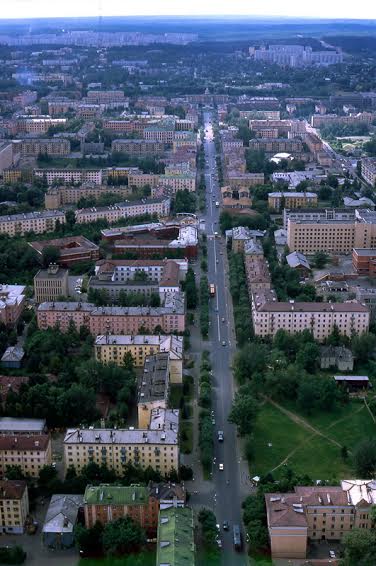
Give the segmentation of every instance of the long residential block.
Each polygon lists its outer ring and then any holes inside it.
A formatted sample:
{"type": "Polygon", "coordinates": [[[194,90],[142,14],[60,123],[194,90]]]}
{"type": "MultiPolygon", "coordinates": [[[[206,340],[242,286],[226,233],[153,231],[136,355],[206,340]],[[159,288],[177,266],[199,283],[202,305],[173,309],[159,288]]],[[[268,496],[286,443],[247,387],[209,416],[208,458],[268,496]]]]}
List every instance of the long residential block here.
{"type": "Polygon", "coordinates": [[[163,474],[167,474],[179,468],[179,410],[172,410],[154,409],[148,429],[68,429],[64,439],[64,465],[66,470],[72,465],[78,472],[89,463],[106,464],[108,468],[113,470],[120,476],[125,466],[130,463],[143,469],[150,467],[163,474]]]}
{"type": "Polygon", "coordinates": [[[138,216],[146,214],[155,215],[159,217],[167,217],[170,213],[171,200],[167,197],[162,198],[146,199],[139,201],[132,201],[121,203],[115,205],[103,207],[94,207],[77,210],[75,215],[77,223],[86,223],[106,219],[109,223],[113,223],[123,218],[138,216]]]}
{"type": "Polygon", "coordinates": [[[64,224],[66,220],[65,213],[57,210],[50,210],[48,211],[23,213],[19,214],[0,216],[0,234],[5,234],[9,236],[22,236],[29,231],[38,234],[55,230],[57,223],[64,224]]]}
{"type": "Polygon", "coordinates": [[[117,334],[129,334],[136,335],[142,332],[150,333],[159,328],[166,333],[177,333],[185,331],[185,308],[184,299],[180,295],[168,297],[163,307],[97,307],[89,303],[65,302],[45,302],[39,305],[37,312],[38,328],[45,329],[58,325],[63,332],[67,331],[72,322],[78,329],[82,326],[88,328],[91,334],[95,336],[108,333],[117,334]]]}

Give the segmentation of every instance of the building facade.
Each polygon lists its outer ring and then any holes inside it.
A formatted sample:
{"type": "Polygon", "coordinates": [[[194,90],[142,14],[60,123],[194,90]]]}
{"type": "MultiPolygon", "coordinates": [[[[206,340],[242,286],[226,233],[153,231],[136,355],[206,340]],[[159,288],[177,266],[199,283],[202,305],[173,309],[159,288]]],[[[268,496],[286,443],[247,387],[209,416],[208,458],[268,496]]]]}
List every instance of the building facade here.
{"type": "Polygon", "coordinates": [[[127,462],[145,469],[150,466],[157,471],[166,474],[179,469],[179,442],[178,438],[179,428],[178,422],[179,418],[179,411],[156,409],[153,415],[148,429],[68,429],[64,439],[64,459],[65,471],[72,465],[78,472],[90,462],[95,462],[99,465],[106,464],[109,469],[113,469],[120,476],[127,462]]]}
{"type": "Polygon", "coordinates": [[[170,372],[170,380],[174,383],[182,383],[183,357],[183,339],[181,336],[169,335],[100,335],[95,338],[94,351],[96,360],[105,363],[114,363],[118,365],[123,365],[126,354],[131,354],[135,367],[144,367],[145,359],[158,353],[164,352],[169,354],[170,372]]]}
{"type": "Polygon", "coordinates": [[[64,224],[66,220],[65,213],[57,210],[49,210],[51,211],[35,212],[30,212],[19,214],[0,216],[0,234],[4,234],[10,236],[22,236],[29,231],[38,234],[55,230],[57,224],[64,224]]]}
{"type": "Polygon", "coordinates": [[[372,526],[371,510],[376,501],[376,483],[372,480],[342,480],[340,486],[296,486],[293,493],[265,493],[268,527],[273,559],[302,559],[306,558],[308,543],[322,540],[335,541],[340,541],[345,534],[356,528],[369,530],[372,526]]]}
{"type": "Polygon", "coordinates": [[[26,481],[20,480],[8,480],[4,479],[0,481],[0,533],[15,534],[23,534],[26,520],[29,513],[29,503],[28,490],[26,481]]]}
{"type": "Polygon", "coordinates": [[[47,269],[43,269],[38,271],[34,278],[34,295],[37,303],[41,303],[47,301],[54,301],[59,299],[59,297],[65,297],[69,295],[68,276],[68,270],[60,267],[55,264],[51,264],[47,269]]]}
{"type": "Polygon", "coordinates": [[[50,436],[46,434],[35,435],[31,436],[25,435],[11,434],[13,435],[0,435],[0,472],[4,477],[8,466],[19,466],[24,474],[30,475],[33,478],[37,478],[41,469],[45,466],[51,465],[52,461],[52,453],[50,436]]]}

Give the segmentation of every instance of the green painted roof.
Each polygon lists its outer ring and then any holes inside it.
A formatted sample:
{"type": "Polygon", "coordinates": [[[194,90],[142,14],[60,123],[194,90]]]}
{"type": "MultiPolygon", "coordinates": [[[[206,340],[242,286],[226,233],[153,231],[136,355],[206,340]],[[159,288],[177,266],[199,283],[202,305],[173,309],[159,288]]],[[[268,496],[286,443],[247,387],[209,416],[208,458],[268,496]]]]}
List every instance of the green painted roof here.
{"type": "Polygon", "coordinates": [[[110,504],[119,505],[140,505],[148,503],[149,495],[147,487],[137,485],[125,486],[120,486],[103,484],[96,486],[87,486],[84,495],[84,502],[90,505],[95,504],[101,504],[106,505],[110,504]]]}
{"type": "Polygon", "coordinates": [[[158,524],[158,531],[157,554],[156,566],[194,566],[195,562],[193,519],[193,511],[189,508],[186,507],[182,508],[171,508],[160,510],[158,524]]]}

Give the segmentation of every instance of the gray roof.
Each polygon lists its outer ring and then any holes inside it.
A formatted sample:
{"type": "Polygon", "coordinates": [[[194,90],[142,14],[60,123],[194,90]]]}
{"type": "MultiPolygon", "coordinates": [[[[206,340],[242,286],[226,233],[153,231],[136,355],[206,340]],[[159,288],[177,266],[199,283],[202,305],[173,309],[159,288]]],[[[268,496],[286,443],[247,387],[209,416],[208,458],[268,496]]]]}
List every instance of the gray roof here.
{"type": "Polygon", "coordinates": [[[338,376],[334,376],[334,379],[337,381],[360,381],[358,382],[365,381],[369,381],[369,380],[368,376],[358,376],[344,375],[340,375],[338,376]]]}
{"type": "Polygon", "coordinates": [[[5,351],[1,359],[2,362],[20,362],[23,358],[25,354],[25,353],[22,347],[18,346],[9,346],[5,351]]]}
{"type": "Polygon", "coordinates": [[[61,211],[52,210],[40,211],[29,212],[11,215],[0,216],[0,222],[17,221],[37,219],[44,218],[60,218],[65,217],[65,213],[61,211]]]}
{"type": "Polygon", "coordinates": [[[304,268],[309,270],[311,269],[309,263],[307,259],[302,253],[298,252],[295,251],[286,256],[286,260],[289,266],[293,268],[300,267],[304,267],[304,268]]]}
{"type": "MultiPolygon", "coordinates": [[[[106,445],[140,445],[147,444],[178,445],[178,427],[171,426],[172,428],[151,429],[147,430],[141,429],[76,429],[68,429],[64,439],[64,444],[90,444],[97,445],[101,444],[106,445]]],[[[174,412],[170,410],[172,418],[174,416],[174,412]]],[[[165,411],[165,415],[170,411],[165,411]]],[[[166,422],[165,418],[162,422],[166,422]]]]}
{"type": "Polygon", "coordinates": [[[41,432],[45,429],[46,423],[45,419],[27,419],[7,417],[2,417],[0,420],[0,431],[7,432],[20,432],[18,431],[27,432],[27,431],[34,432],[41,432]]]}
{"type": "Polygon", "coordinates": [[[264,254],[262,245],[258,242],[255,240],[251,239],[244,242],[244,251],[245,255],[250,254],[255,254],[263,256],[264,254]]]}
{"type": "Polygon", "coordinates": [[[145,359],[143,373],[139,380],[138,403],[146,403],[160,400],[161,401],[167,401],[169,388],[169,353],[157,353],[159,354],[149,356],[145,359]]]}
{"type": "Polygon", "coordinates": [[[72,532],[76,523],[79,508],[83,506],[83,495],[57,494],[52,496],[43,527],[43,533],[55,533],[72,532]]]}

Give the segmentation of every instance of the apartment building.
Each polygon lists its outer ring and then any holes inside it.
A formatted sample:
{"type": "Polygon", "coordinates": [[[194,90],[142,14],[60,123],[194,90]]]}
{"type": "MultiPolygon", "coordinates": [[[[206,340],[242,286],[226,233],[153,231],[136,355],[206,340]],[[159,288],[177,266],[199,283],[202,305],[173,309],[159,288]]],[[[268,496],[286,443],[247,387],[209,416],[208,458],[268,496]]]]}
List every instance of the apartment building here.
{"type": "Polygon", "coordinates": [[[180,288],[180,282],[184,277],[187,270],[187,261],[183,260],[178,262],[173,260],[154,261],[140,260],[106,260],[101,262],[97,266],[95,275],[90,278],[89,283],[89,288],[95,290],[102,290],[108,293],[108,295],[112,302],[117,303],[121,293],[131,294],[132,293],[139,293],[145,296],[150,296],[157,293],[163,303],[167,294],[179,292],[180,288]]]}
{"type": "Polygon", "coordinates": [[[322,210],[318,216],[312,214],[312,219],[305,219],[307,213],[304,211],[301,217],[297,212],[294,220],[288,214],[287,223],[287,241],[290,251],[299,251],[305,254],[312,254],[319,250],[336,253],[351,253],[353,248],[376,248],[376,212],[366,209],[356,209],[351,219],[351,211],[346,219],[346,214],[342,212],[331,214],[327,218],[323,219],[322,210]]]}
{"type": "Polygon", "coordinates": [[[39,135],[47,133],[50,127],[59,126],[65,126],[68,120],[64,118],[53,118],[49,116],[44,116],[32,117],[28,115],[23,116],[19,116],[16,121],[16,129],[18,133],[24,133],[35,134],[39,135]]]}
{"type": "Polygon", "coordinates": [[[361,172],[362,176],[372,187],[376,187],[376,158],[365,158],[361,160],[361,172]]]}
{"type": "Polygon", "coordinates": [[[94,207],[77,210],[75,214],[76,219],[76,223],[88,223],[103,219],[107,220],[109,223],[113,223],[123,218],[139,216],[146,214],[155,215],[162,218],[163,217],[169,216],[171,201],[169,197],[143,199],[139,201],[132,201],[120,203],[114,205],[103,207],[94,207]]]}
{"type": "Polygon", "coordinates": [[[99,199],[104,195],[109,194],[115,194],[119,196],[119,199],[126,198],[132,193],[131,187],[123,186],[99,185],[87,182],[78,187],[66,185],[50,188],[45,195],[45,208],[49,210],[58,208],[63,205],[70,204],[77,204],[81,198],[92,198],[99,199]]]}
{"type": "Polygon", "coordinates": [[[34,294],[36,303],[41,303],[47,301],[54,301],[59,299],[59,297],[65,297],[69,295],[68,274],[69,274],[68,270],[60,267],[56,264],[50,264],[50,266],[46,269],[39,270],[34,279],[34,294]]]}
{"type": "Polygon", "coordinates": [[[370,276],[374,277],[376,274],[376,249],[374,248],[370,249],[366,248],[354,248],[352,251],[352,260],[353,266],[356,272],[360,275],[370,276]]]}
{"type": "Polygon", "coordinates": [[[91,261],[99,260],[99,247],[95,244],[83,236],[67,236],[69,237],[29,242],[29,244],[42,260],[44,250],[51,246],[59,250],[59,255],[58,264],[64,266],[69,266],[78,262],[91,261]]]}
{"type": "Polygon", "coordinates": [[[265,300],[264,292],[256,292],[252,298],[252,313],[255,335],[263,337],[274,336],[280,328],[290,333],[301,332],[306,329],[310,330],[317,341],[324,341],[332,332],[336,326],[341,334],[350,337],[354,334],[362,334],[368,331],[370,316],[369,310],[366,306],[356,302],[336,303],[296,302],[292,300],[288,302],[280,302],[272,300],[265,300]]]}
{"type": "Polygon", "coordinates": [[[340,116],[336,114],[316,114],[312,115],[311,120],[311,126],[315,128],[323,127],[334,124],[350,125],[354,124],[365,123],[369,125],[372,123],[375,117],[375,114],[370,112],[362,112],[362,113],[340,116]]]}
{"type": "Polygon", "coordinates": [[[95,336],[108,333],[117,334],[129,334],[136,335],[142,332],[150,333],[159,328],[164,332],[171,334],[185,331],[185,306],[184,299],[180,294],[167,298],[164,306],[160,307],[96,307],[92,304],[88,303],[66,302],[62,303],[56,302],[46,302],[39,305],[37,312],[38,327],[43,330],[58,325],[63,332],[67,331],[72,320],[78,330],[82,326],[88,328],[91,334],[95,336]]]}
{"type": "Polygon", "coordinates": [[[169,393],[170,389],[169,370],[169,353],[159,353],[149,356],[145,359],[143,371],[138,383],[137,396],[138,420],[138,427],[143,429],[148,427],[151,417],[152,411],[157,409],[166,410],[168,406],[169,393]]]}
{"type": "Polygon", "coordinates": [[[291,132],[291,120],[284,120],[276,119],[278,120],[262,119],[249,119],[249,128],[257,133],[265,130],[267,131],[269,130],[276,131],[276,136],[264,136],[267,137],[272,137],[277,138],[282,137],[287,138],[289,133],[291,132]]]}
{"type": "Polygon", "coordinates": [[[156,532],[158,523],[159,503],[157,499],[150,497],[149,491],[148,487],[139,485],[121,486],[103,484],[96,486],[87,485],[84,496],[84,506],[85,524],[86,528],[91,528],[97,521],[104,525],[108,523],[124,517],[130,517],[136,522],[150,535],[156,532]]]}
{"type": "Polygon", "coordinates": [[[0,216],[0,234],[4,234],[10,236],[22,236],[29,232],[33,232],[37,234],[54,231],[57,223],[63,224],[66,220],[64,212],[54,210],[52,211],[32,212],[0,216]]]}
{"type": "Polygon", "coordinates": [[[16,325],[24,309],[26,300],[25,291],[26,287],[22,285],[16,285],[0,284],[0,322],[8,326],[12,326],[16,325]]]}
{"type": "Polygon", "coordinates": [[[323,150],[323,143],[321,139],[316,135],[311,133],[308,133],[308,134],[304,136],[304,140],[310,151],[312,153],[316,155],[317,154],[323,150]]]}
{"type": "Polygon", "coordinates": [[[75,101],[71,100],[51,100],[53,101],[48,101],[48,114],[51,116],[57,116],[66,114],[69,110],[75,107],[76,103],[75,101]]]}
{"type": "Polygon", "coordinates": [[[62,332],[66,332],[72,322],[78,330],[81,327],[89,328],[90,322],[90,316],[95,308],[95,304],[80,302],[59,302],[45,302],[40,304],[37,310],[37,315],[38,327],[43,330],[57,326],[58,326],[62,332]]]}
{"type": "Polygon", "coordinates": [[[0,417],[0,435],[10,436],[11,435],[40,435],[46,432],[46,419],[36,419],[5,417],[0,417]]]}
{"type": "Polygon", "coordinates": [[[64,138],[49,138],[45,139],[41,138],[29,138],[31,139],[15,140],[13,142],[13,146],[15,153],[19,153],[23,156],[37,156],[41,154],[60,157],[67,156],[71,150],[69,140],[64,138]]]}
{"type": "MultiPolygon", "coordinates": [[[[109,119],[107,120],[103,120],[103,129],[110,132],[122,134],[137,133],[138,135],[142,135],[147,124],[144,120],[121,120],[109,119]]],[[[158,139],[154,141],[159,141],[158,139]]]]}
{"type": "Polygon", "coordinates": [[[164,254],[171,249],[180,251],[181,257],[188,258],[192,258],[197,256],[198,246],[198,231],[196,226],[192,225],[185,225],[174,222],[162,222],[158,223],[151,223],[130,227],[124,227],[107,229],[102,231],[102,237],[111,243],[112,248],[118,253],[123,253],[130,252],[137,253],[137,257],[144,258],[152,257],[155,254],[164,254]]]}
{"type": "Polygon", "coordinates": [[[283,211],[283,225],[285,230],[287,230],[288,221],[296,222],[309,221],[313,223],[318,222],[318,223],[323,222],[338,221],[345,223],[355,221],[355,211],[347,208],[334,208],[336,209],[318,208],[292,209],[285,208],[283,211]]]}
{"type": "Polygon", "coordinates": [[[177,174],[173,174],[169,171],[167,174],[163,174],[159,176],[159,181],[158,183],[160,187],[166,188],[169,190],[169,194],[176,194],[177,191],[182,190],[186,190],[193,193],[196,189],[196,174],[193,172],[188,172],[177,174]]]}
{"type": "Polygon", "coordinates": [[[257,151],[264,151],[269,154],[273,154],[283,152],[291,153],[295,154],[299,154],[303,152],[303,145],[301,139],[289,138],[259,138],[255,139],[251,139],[249,143],[250,149],[257,151]]]}
{"type": "Polygon", "coordinates": [[[230,185],[232,189],[243,190],[247,189],[252,186],[256,186],[265,183],[264,173],[242,173],[238,171],[231,170],[227,170],[225,174],[226,181],[230,185]]]}
{"type": "Polygon", "coordinates": [[[149,466],[164,475],[179,469],[179,411],[157,409],[153,411],[148,429],[68,429],[64,439],[64,466],[66,471],[72,465],[78,472],[90,462],[95,462],[99,465],[106,464],[109,469],[113,469],[120,476],[127,462],[145,469],[149,466]]]}
{"type": "Polygon", "coordinates": [[[248,290],[250,296],[252,316],[255,335],[263,337],[273,337],[281,329],[292,334],[306,330],[311,332],[316,341],[324,341],[333,331],[336,326],[342,335],[350,337],[354,334],[362,334],[368,331],[370,320],[370,312],[366,306],[356,301],[349,301],[345,303],[305,302],[296,302],[292,300],[285,302],[278,301],[275,291],[271,288],[271,283],[269,269],[261,248],[256,243],[248,246],[245,252],[245,266],[248,290]]]}
{"type": "Polygon", "coordinates": [[[24,527],[29,511],[29,503],[28,490],[26,481],[20,480],[8,480],[4,479],[0,481],[0,533],[15,534],[24,534],[24,527]]]}
{"type": "Polygon", "coordinates": [[[166,147],[164,143],[159,141],[140,139],[117,139],[112,141],[111,150],[113,152],[124,153],[128,155],[132,155],[140,157],[147,155],[160,155],[164,153],[166,147]]]}
{"type": "Polygon", "coordinates": [[[185,564],[192,566],[196,565],[195,564],[194,524],[192,508],[184,507],[178,508],[169,508],[160,510],[158,521],[157,551],[156,566],[179,566],[185,564]]]}
{"type": "Polygon", "coordinates": [[[51,169],[33,169],[34,178],[45,179],[48,185],[52,185],[56,180],[63,184],[67,184],[89,182],[101,185],[102,183],[102,169],[68,169],[64,168],[60,169],[55,168],[51,169]]]}
{"type": "Polygon", "coordinates": [[[249,48],[249,55],[257,61],[262,61],[268,64],[276,64],[285,67],[325,66],[342,63],[343,55],[340,49],[334,50],[313,51],[310,46],[294,45],[276,45],[263,46],[259,48],[253,47],[249,48]]]}
{"type": "Polygon", "coordinates": [[[354,528],[367,529],[372,528],[372,517],[371,510],[376,502],[376,484],[374,480],[361,480],[351,479],[341,481],[340,486],[296,486],[293,493],[269,493],[265,494],[268,527],[272,554],[272,559],[305,559],[307,554],[308,543],[322,540],[335,541],[340,541],[344,535],[354,528]]]}
{"type": "Polygon", "coordinates": [[[0,472],[4,477],[8,466],[20,466],[23,474],[27,474],[33,478],[37,478],[41,469],[45,466],[51,465],[52,461],[52,457],[51,440],[49,434],[32,435],[34,436],[13,434],[7,435],[0,435],[0,472]]]}
{"type": "Polygon", "coordinates": [[[144,139],[149,140],[172,144],[174,140],[175,129],[173,120],[172,122],[165,124],[161,123],[153,125],[145,125],[143,131],[143,135],[144,139]]]}
{"type": "Polygon", "coordinates": [[[316,207],[318,202],[318,197],[316,193],[310,192],[273,192],[268,194],[268,207],[274,210],[279,211],[284,208],[295,209],[303,208],[308,207],[316,207]]]}
{"type": "Polygon", "coordinates": [[[90,103],[99,104],[105,104],[115,102],[119,102],[124,103],[124,107],[128,105],[128,98],[126,98],[123,91],[119,90],[88,90],[87,95],[87,99],[90,103]]]}
{"type": "Polygon", "coordinates": [[[246,227],[238,226],[226,231],[226,241],[231,240],[231,248],[234,253],[244,253],[245,246],[248,241],[252,240],[256,237],[263,237],[265,232],[252,230],[246,227]]]}
{"type": "Polygon", "coordinates": [[[149,185],[150,187],[154,187],[158,185],[159,181],[160,175],[151,173],[143,173],[140,171],[136,171],[128,174],[128,185],[132,187],[136,187],[140,188],[149,185]]]}
{"type": "Polygon", "coordinates": [[[183,359],[183,337],[174,335],[100,335],[95,338],[94,349],[95,359],[103,363],[114,363],[118,365],[122,365],[127,354],[131,354],[135,367],[144,367],[145,359],[158,353],[167,353],[169,357],[169,369],[170,381],[173,383],[182,383],[183,359]]]}

